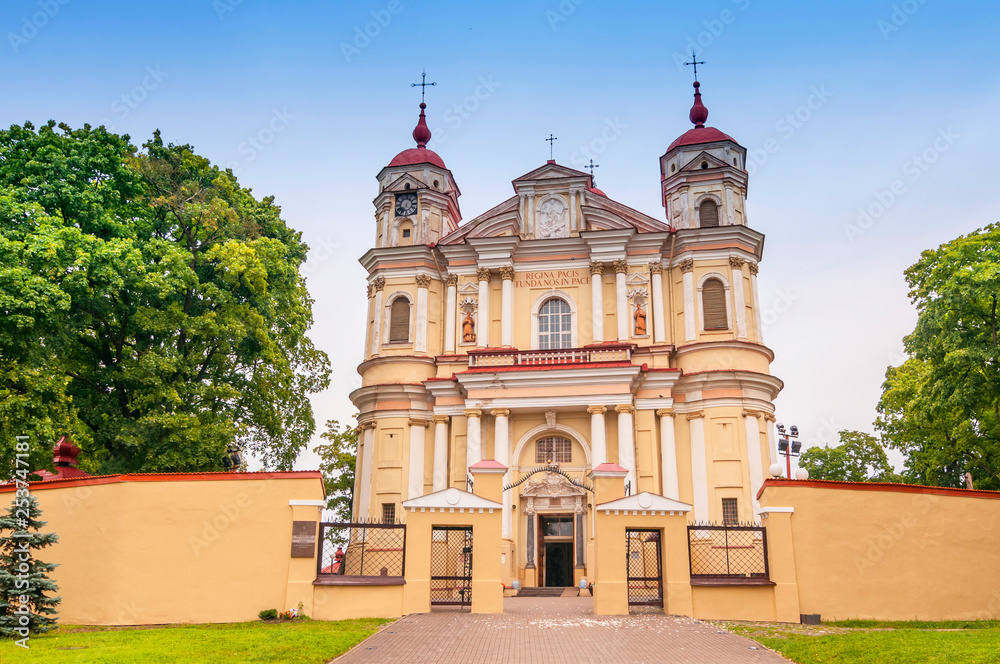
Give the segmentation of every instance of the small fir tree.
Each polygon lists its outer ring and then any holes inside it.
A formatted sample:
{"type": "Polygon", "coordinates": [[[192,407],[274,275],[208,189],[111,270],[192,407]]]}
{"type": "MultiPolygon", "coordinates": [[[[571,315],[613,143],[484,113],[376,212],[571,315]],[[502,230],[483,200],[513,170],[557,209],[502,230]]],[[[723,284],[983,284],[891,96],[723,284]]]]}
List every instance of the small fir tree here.
{"type": "Polygon", "coordinates": [[[57,542],[57,534],[39,532],[47,523],[40,520],[41,512],[36,498],[18,491],[17,496],[8,511],[0,519],[0,635],[7,638],[24,638],[31,634],[37,634],[49,631],[55,627],[58,613],[55,607],[62,601],[60,596],[52,596],[59,588],[47,575],[58,565],[43,562],[36,557],[36,552],[57,542]]]}

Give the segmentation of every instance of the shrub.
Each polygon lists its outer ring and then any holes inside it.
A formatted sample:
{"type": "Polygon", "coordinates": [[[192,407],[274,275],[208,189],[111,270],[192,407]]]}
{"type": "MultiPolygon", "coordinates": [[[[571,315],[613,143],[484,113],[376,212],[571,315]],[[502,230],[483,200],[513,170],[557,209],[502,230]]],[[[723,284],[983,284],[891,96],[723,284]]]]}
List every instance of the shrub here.
{"type": "Polygon", "coordinates": [[[278,618],[277,609],[267,609],[259,612],[259,619],[264,620],[274,620],[278,618]]]}

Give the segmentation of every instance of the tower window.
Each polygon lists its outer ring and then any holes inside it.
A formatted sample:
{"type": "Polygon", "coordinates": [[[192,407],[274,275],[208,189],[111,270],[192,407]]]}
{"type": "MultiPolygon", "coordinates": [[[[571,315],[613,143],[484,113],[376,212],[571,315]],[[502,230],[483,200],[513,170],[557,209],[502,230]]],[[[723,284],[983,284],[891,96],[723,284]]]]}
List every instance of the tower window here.
{"type": "Polygon", "coordinates": [[[395,523],[395,503],[382,503],[382,523],[395,523]]]}
{"type": "Polygon", "coordinates": [[[718,278],[710,278],[703,283],[702,290],[702,304],[705,330],[725,330],[729,328],[726,305],[726,294],[724,285],[718,278]]]}
{"type": "Polygon", "coordinates": [[[544,303],[539,310],[538,319],[538,349],[553,349],[570,348],[572,344],[572,318],[569,304],[561,298],[551,298],[544,303]]]}
{"type": "Polygon", "coordinates": [[[739,521],[738,508],[738,498],[722,498],[722,512],[724,525],[731,526],[738,525],[739,521]]]}
{"type": "Polygon", "coordinates": [[[699,207],[699,213],[700,227],[719,227],[718,206],[713,200],[708,199],[703,201],[699,207]]]}
{"type": "Polygon", "coordinates": [[[405,297],[399,297],[391,304],[390,316],[389,343],[405,342],[409,341],[410,304],[405,297]]]}
{"type": "Polygon", "coordinates": [[[708,167],[708,163],[703,161],[700,166],[701,169],[707,169],[708,167]]]}
{"type": "Polygon", "coordinates": [[[405,227],[402,231],[402,236],[403,238],[407,238],[411,237],[411,229],[405,227]]]}
{"type": "Polygon", "coordinates": [[[572,459],[572,444],[569,439],[562,437],[547,437],[536,441],[536,463],[570,463],[572,459]]]}

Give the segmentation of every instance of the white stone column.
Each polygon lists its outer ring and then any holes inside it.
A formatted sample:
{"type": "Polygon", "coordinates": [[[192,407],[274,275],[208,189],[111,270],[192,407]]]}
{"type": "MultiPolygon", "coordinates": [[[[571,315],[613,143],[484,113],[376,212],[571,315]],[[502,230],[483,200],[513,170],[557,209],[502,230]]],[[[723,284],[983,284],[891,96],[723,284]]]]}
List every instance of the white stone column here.
{"type": "Polygon", "coordinates": [[[432,488],[433,493],[447,489],[448,477],[449,419],[448,415],[435,415],[432,420],[435,425],[432,488]]]}
{"type": "Polygon", "coordinates": [[[457,311],[457,275],[448,275],[446,278],[446,300],[445,323],[445,353],[454,353],[456,350],[456,334],[457,327],[456,323],[457,311]]]}
{"type": "Polygon", "coordinates": [[[692,478],[694,518],[697,523],[707,523],[709,519],[709,501],[707,464],[704,433],[704,413],[700,411],[686,415],[689,422],[691,449],[692,478]]]}
{"type": "Polygon", "coordinates": [[[663,268],[661,262],[655,262],[650,264],[651,276],[651,289],[653,324],[653,333],[654,343],[666,343],[666,323],[664,309],[663,287],[662,280],[662,272],[663,268]]]}
{"type": "Polygon", "coordinates": [[[414,352],[427,352],[428,304],[428,289],[431,281],[431,277],[424,275],[416,275],[417,290],[416,301],[416,313],[414,343],[414,352]]]}
{"type": "Polygon", "coordinates": [[[731,186],[725,186],[725,225],[735,225],[735,214],[733,198],[733,191],[731,186]]]}
{"type": "Polygon", "coordinates": [[[744,410],[743,413],[745,425],[747,445],[748,465],[750,480],[750,490],[752,505],[752,516],[755,520],[760,505],[757,498],[757,492],[761,489],[764,479],[763,472],[758,419],[760,412],[744,410]]]}
{"type": "Polygon", "coordinates": [[[513,320],[514,316],[513,307],[513,282],[515,274],[515,269],[511,266],[503,266],[499,271],[502,279],[501,298],[501,346],[506,347],[513,347],[513,320]]]}
{"type": "Polygon", "coordinates": [[[591,416],[591,467],[593,468],[608,461],[607,450],[605,420],[606,407],[602,406],[591,406],[587,409],[591,416]]]}
{"type": "Polygon", "coordinates": [[[630,321],[627,293],[626,275],[628,268],[626,261],[624,259],[614,260],[614,265],[616,289],[616,298],[617,338],[620,341],[629,341],[629,335],[630,321]]]}
{"type": "Polygon", "coordinates": [[[425,429],[428,424],[428,420],[409,419],[409,426],[410,441],[409,448],[409,467],[407,494],[409,500],[423,495],[424,487],[425,429]]]}
{"type": "Polygon", "coordinates": [[[661,409],[656,411],[660,424],[661,470],[661,477],[662,495],[679,501],[679,485],[674,428],[674,412],[669,409],[661,409]]]}
{"type": "MultiPolygon", "coordinates": [[[[509,421],[510,410],[506,409],[492,409],[491,414],[495,417],[494,436],[494,459],[498,462],[509,468],[510,446],[509,421]]],[[[502,499],[504,507],[502,513],[502,537],[509,540],[512,536],[511,515],[512,491],[504,491],[502,499]]],[[[510,481],[510,471],[508,470],[503,479],[504,486],[510,481]]]]}
{"type": "Polygon", "coordinates": [[[489,300],[490,292],[490,270],[487,268],[480,268],[476,271],[479,282],[479,291],[477,315],[476,332],[477,346],[481,348],[490,346],[489,339],[490,317],[490,304],[489,300]]]}
{"type": "Polygon", "coordinates": [[[682,273],[684,308],[685,336],[685,342],[695,341],[696,337],[696,328],[695,291],[693,269],[693,259],[688,259],[681,262],[680,266],[682,273]]]}
{"type": "Polygon", "coordinates": [[[467,419],[466,452],[466,474],[468,474],[468,467],[482,460],[481,441],[481,411],[477,409],[469,409],[464,412],[467,419]]]}
{"type": "Polygon", "coordinates": [[[385,282],[384,278],[380,276],[373,280],[372,284],[375,290],[374,305],[373,328],[371,342],[371,356],[379,354],[381,341],[381,323],[384,315],[383,308],[383,291],[385,282]]]}
{"type": "Polygon", "coordinates": [[[357,514],[359,519],[363,521],[369,517],[369,513],[371,498],[372,474],[372,468],[374,456],[374,431],[376,426],[376,422],[367,422],[360,425],[362,432],[362,449],[358,452],[362,459],[359,487],[358,506],[357,514]]]}
{"type": "Polygon", "coordinates": [[[529,194],[527,202],[527,221],[528,231],[530,235],[533,235],[535,230],[534,215],[534,194],[529,194]]]}
{"type": "Polygon", "coordinates": [[[757,263],[748,263],[750,275],[753,314],[755,323],[756,343],[763,343],[762,322],[762,313],[758,289],[757,276],[759,267],[757,263]]]}
{"type": "Polygon", "coordinates": [[[742,265],[746,262],[741,258],[733,256],[729,258],[731,267],[732,281],[731,287],[734,297],[734,316],[736,324],[736,335],[738,339],[747,339],[746,306],[744,293],[742,265]]]}
{"type": "Polygon", "coordinates": [[[619,405],[614,408],[618,414],[618,464],[628,470],[625,480],[630,486],[632,495],[638,493],[637,483],[633,429],[633,417],[634,407],[630,405],[619,405]]]}
{"type": "Polygon", "coordinates": [[[767,432],[768,446],[770,465],[781,462],[777,447],[777,436],[775,426],[776,419],[774,415],[770,413],[765,413],[765,418],[767,421],[767,432]]]}
{"type": "Polygon", "coordinates": [[[590,265],[592,294],[592,326],[593,330],[592,339],[593,343],[598,343],[604,341],[604,316],[603,293],[603,263],[591,261],[590,265]]]}

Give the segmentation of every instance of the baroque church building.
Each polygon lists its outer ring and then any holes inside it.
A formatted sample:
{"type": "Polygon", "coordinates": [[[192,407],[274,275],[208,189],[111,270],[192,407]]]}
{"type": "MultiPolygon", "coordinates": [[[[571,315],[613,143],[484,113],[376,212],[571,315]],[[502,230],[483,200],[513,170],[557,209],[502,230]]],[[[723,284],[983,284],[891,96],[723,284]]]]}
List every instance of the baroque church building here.
{"type": "Polygon", "coordinates": [[[402,519],[402,502],[451,488],[468,489],[471,465],[488,459],[505,466],[502,520],[502,577],[525,586],[569,586],[594,575],[595,549],[590,473],[597,467],[625,472],[626,494],[648,492],[690,506],[690,523],[756,522],[757,497],[768,467],[778,461],[772,403],[783,384],[768,371],[773,354],[763,343],[757,281],[764,236],[749,225],[745,204],[747,192],[746,150],[727,134],[705,124],[708,115],[696,81],[690,128],[669,145],[659,162],[664,220],[650,217],[606,196],[586,173],[550,161],[512,181],[514,195],[469,221],[462,222],[457,181],[440,156],[430,149],[423,102],[413,136],[417,146],[398,153],[377,176],[375,245],[360,260],[368,272],[368,318],[361,387],[350,395],[361,416],[354,512],[355,520],[402,519]]]}

